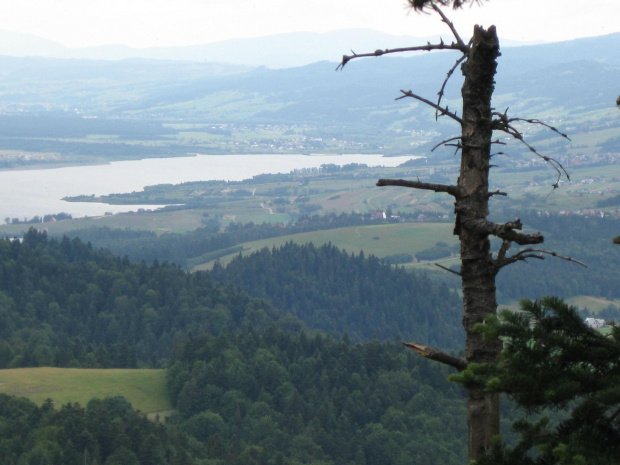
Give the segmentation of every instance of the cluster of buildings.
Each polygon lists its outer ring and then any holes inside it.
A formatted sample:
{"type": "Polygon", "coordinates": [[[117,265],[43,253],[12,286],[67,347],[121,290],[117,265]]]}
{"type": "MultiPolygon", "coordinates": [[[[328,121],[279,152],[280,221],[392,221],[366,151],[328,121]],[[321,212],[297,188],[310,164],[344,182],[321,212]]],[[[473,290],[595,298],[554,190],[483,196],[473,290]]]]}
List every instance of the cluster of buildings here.
{"type": "Polygon", "coordinates": [[[538,211],[537,214],[539,216],[543,216],[547,217],[556,215],[561,216],[577,216],[594,217],[607,218],[620,219],[620,208],[617,210],[613,210],[611,211],[599,209],[566,210],[561,210],[557,212],[549,211],[538,211]]]}

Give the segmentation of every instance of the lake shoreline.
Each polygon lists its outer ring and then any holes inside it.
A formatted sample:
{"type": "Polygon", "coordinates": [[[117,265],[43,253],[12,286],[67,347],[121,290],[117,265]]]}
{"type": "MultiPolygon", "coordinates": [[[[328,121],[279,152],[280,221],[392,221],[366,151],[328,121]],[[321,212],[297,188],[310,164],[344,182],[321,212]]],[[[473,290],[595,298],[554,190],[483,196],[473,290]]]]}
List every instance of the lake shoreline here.
{"type": "Polygon", "coordinates": [[[377,156],[385,158],[404,157],[417,158],[421,158],[420,156],[406,155],[392,155],[380,153],[358,153],[354,154],[344,153],[291,153],[250,153],[228,154],[213,154],[194,152],[176,155],[170,154],[164,156],[142,157],[133,158],[89,161],[67,161],[49,162],[39,161],[11,167],[0,166],[0,172],[6,172],[36,170],[51,170],[71,167],[92,166],[102,166],[114,163],[159,159],[182,158],[200,156],[213,156],[215,157],[224,156],[301,156],[316,157],[321,156],[325,157],[334,156],[377,156]]]}
{"type": "Polygon", "coordinates": [[[335,154],[286,154],[218,155],[186,154],[185,156],[173,157],[144,158],[125,161],[111,161],[107,163],[38,169],[0,170],[0,198],[4,199],[0,207],[0,219],[29,219],[62,212],[71,214],[74,218],[100,216],[110,213],[120,213],[145,208],[153,208],[153,205],[118,205],[90,202],[69,202],[61,199],[79,196],[100,196],[141,191],[148,186],[219,180],[228,182],[245,180],[261,174],[286,174],[298,169],[317,169],[324,164],[346,165],[356,163],[371,166],[397,166],[417,156],[386,157],[382,155],[350,154],[341,155],[335,154]]]}

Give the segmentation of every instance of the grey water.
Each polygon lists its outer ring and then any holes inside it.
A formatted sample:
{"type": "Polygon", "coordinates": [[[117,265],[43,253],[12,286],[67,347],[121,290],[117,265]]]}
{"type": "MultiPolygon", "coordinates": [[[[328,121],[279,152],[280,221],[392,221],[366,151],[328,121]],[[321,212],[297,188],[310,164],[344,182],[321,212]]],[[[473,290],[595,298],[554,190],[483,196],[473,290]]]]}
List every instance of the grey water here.
{"type": "Polygon", "coordinates": [[[200,155],[184,157],[148,159],[115,162],[101,165],[76,166],[59,168],[0,171],[0,223],[6,218],[30,219],[35,216],[65,212],[76,218],[87,216],[100,216],[107,212],[116,213],[136,210],[140,208],[155,209],[154,205],[111,205],[103,203],[79,202],[67,202],[61,198],[82,195],[101,195],[141,191],[146,186],[162,184],[177,184],[186,182],[215,180],[240,181],[261,174],[288,173],[296,169],[317,168],[324,164],[335,164],[340,166],[352,163],[362,163],[372,166],[397,166],[413,157],[384,157],[379,155],[200,155]]]}

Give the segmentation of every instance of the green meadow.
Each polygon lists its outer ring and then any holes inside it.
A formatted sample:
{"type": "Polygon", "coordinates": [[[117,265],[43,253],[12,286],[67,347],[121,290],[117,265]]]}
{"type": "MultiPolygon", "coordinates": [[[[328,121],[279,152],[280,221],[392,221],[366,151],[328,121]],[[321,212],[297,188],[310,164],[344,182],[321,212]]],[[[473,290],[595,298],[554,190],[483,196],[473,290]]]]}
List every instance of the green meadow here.
{"type": "MultiPolygon", "coordinates": [[[[620,307],[620,299],[608,299],[599,297],[583,295],[576,296],[565,298],[566,303],[581,310],[586,309],[590,310],[594,314],[596,314],[610,306],[620,307]]],[[[501,309],[507,309],[515,311],[520,310],[520,305],[518,301],[508,301],[506,302],[500,302],[498,308],[501,309]]]]}
{"type": "MultiPolygon", "coordinates": [[[[318,247],[329,243],[350,253],[359,254],[362,250],[365,255],[374,255],[380,258],[398,254],[407,253],[414,255],[418,252],[435,246],[437,242],[444,242],[450,245],[457,244],[457,239],[452,235],[453,226],[449,223],[399,223],[395,224],[381,224],[365,226],[357,226],[289,235],[249,242],[243,244],[243,255],[248,255],[264,248],[280,247],[287,242],[291,241],[298,244],[312,243],[318,247]]],[[[214,261],[194,265],[194,270],[209,269],[213,266],[214,261]]],[[[238,253],[235,253],[219,258],[219,262],[224,265],[230,262],[238,253]]]]}
{"type": "Polygon", "coordinates": [[[24,397],[40,405],[47,399],[52,399],[56,407],[69,403],[78,403],[84,407],[93,398],[101,398],[123,396],[138,410],[147,414],[165,413],[173,408],[168,398],[166,390],[165,369],[79,369],[42,367],[40,368],[25,368],[0,370],[0,393],[24,397]]]}
{"type": "Polygon", "coordinates": [[[620,299],[614,299],[612,300],[600,297],[588,296],[576,296],[565,299],[567,303],[578,308],[583,309],[587,308],[593,313],[595,314],[606,308],[610,306],[620,307],[620,299]]]}

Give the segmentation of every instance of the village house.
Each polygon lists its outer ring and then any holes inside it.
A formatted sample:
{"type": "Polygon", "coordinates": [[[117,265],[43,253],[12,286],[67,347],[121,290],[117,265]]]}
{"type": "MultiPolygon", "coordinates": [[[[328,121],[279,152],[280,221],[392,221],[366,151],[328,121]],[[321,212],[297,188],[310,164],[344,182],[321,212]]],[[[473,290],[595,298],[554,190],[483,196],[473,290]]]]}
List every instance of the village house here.
{"type": "Polygon", "coordinates": [[[590,318],[586,318],[585,320],[585,324],[589,327],[594,329],[599,328],[606,326],[606,324],[605,320],[601,319],[590,318]]]}

